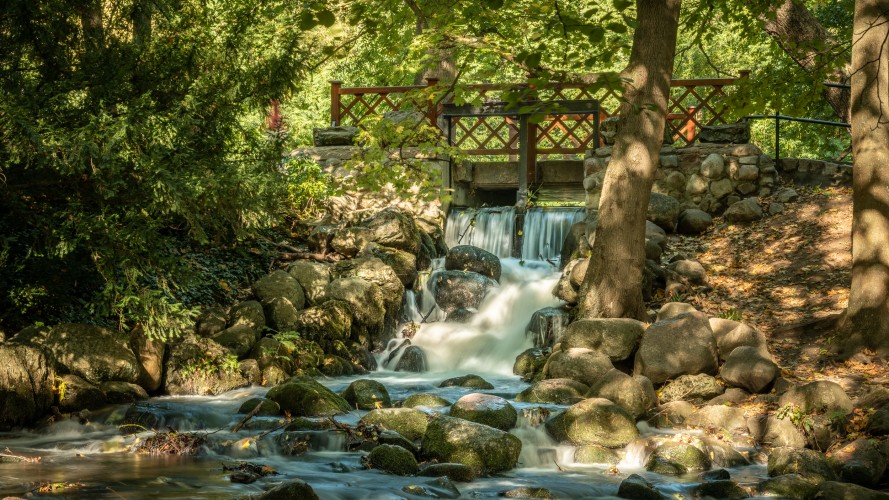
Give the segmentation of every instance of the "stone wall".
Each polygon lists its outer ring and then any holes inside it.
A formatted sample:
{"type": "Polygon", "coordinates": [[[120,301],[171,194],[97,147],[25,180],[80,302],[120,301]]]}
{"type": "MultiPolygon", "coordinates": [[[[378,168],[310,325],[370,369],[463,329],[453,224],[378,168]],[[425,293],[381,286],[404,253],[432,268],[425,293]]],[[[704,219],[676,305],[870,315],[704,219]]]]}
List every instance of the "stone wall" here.
{"type": "Polygon", "coordinates": [[[852,165],[844,163],[810,159],[782,158],[777,165],[782,178],[788,180],[792,180],[795,184],[813,186],[850,185],[852,176],[852,165]]]}
{"type": "MultiPolygon", "coordinates": [[[[416,216],[436,221],[442,221],[444,216],[440,199],[429,201],[423,200],[419,189],[416,185],[407,193],[400,193],[391,186],[387,186],[376,192],[351,192],[330,199],[328,209],[331,219],[338,221],[353,222],[368,214],[390,206],[397,207],[410,212],[416,216]]],[[[325,172],[339,179],[344,179],[356,174],[349,166],[349,162],[358,156],[362,148],[357,146],[336,145],[302,148],[293,151],[292,156],[310,158],[320,165],[325,172]]],[[[418,159],[434,163],[438,169],[447,169],[448,163],[446,159],[428,156],[418,148],[403,148],[393,152],[390,156],[394,161],[399,153],[406,158],[418,159]]]]}
{"type": "MultiPolygon", "coordinates": [[[[731,205],[746,198],[769,196],[776,184],[777,174],[774,161],[754,144],[723,144],[704,143],[682,148],[664,146],[661,151],[660,162],[652,192],[665,194],[677,199],[684,208],[699,208],[711,214],[720,215],[731,205]]],[[[605,170],[611,158],[612,146],[608,146],[588,151],[584,164],[584,188],[586,192],[586,205],[588,209],[597,209],[605,170]]]]}

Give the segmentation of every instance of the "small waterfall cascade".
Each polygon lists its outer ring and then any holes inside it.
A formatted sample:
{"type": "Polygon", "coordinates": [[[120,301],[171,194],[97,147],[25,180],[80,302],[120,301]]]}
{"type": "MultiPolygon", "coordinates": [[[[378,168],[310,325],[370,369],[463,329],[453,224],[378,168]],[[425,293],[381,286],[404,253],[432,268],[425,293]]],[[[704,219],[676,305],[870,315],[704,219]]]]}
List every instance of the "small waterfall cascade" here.
{"type": "Polygon", "coordinates": [[[560,258],[561,248],[566,237],[569,233],[572,225],[583,220],[585,216],[585,209],[581,207],[544,207],[529,209],[525,216],[523,231],[522,257],[527,260],[535,260],[556,261],[560,258]]]}
{"type": "Polygon", "coordinates": [[[512,256],[513,246],[513,237],[515,233],[515,207],[489,207],[480,209],[466,208],[454,209],[449,214],[445,231],[445,241],[449,247],[460,245],[472,245],[483,249],[501,258],[507,258],[512,256]]]}
{"type": "Polygon", "coordinates": [[[567,310],[560,307],[548,307],[537,311],[533,314],[528,325],[527,334],[531,338],[534,347],[544,348],[553,346],[560,341],[562,334],[564,330],[570,322],[570,318],[567,310]]]}

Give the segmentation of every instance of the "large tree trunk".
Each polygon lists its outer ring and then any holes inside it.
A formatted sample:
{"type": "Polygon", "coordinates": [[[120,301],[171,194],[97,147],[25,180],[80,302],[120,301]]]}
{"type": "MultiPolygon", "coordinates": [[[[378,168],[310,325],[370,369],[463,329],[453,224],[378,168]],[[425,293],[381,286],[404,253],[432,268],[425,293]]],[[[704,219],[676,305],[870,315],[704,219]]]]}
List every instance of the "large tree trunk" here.
{"type": "MultiPolygon", "coordinates": [[[[836,83],[848,83],[849,79],[848,65],[844,63],[839,69],[835,63],[839,53],[843,52],[840,45],[805,6],[795,0],[785,0],[781,6],[773,10],[774,18],[763,16],[766,31],[776,42],[801,68],[810,73],[822,73],[824,77],[836,83]]],[[[823,95],[834,111],[835,115],[843,121],[849,122],[849,108],[850,90],[843,88],[825,87],[823,95]]]]}
{"type": "Polygon", "coordinates": [[[843,325],[850,334],[845,343],[845,350],[850,353],[862,347],[874,348],[884,354],[889,354],[889,42],[889,0],[856,0],[853,28],[852,63],[852,98],[853,192],[852,255],[852,280],[848,311],[843,325]]]}
{"type": "MultiPolygon", "coordinates": [[[[414,78],[414,85],[422,85],[426,83],[426,79],[435,79],[447,84],[452,83],[456,77],[456,63],[453,53],[453,48],[449,43],[431,47],[428,51],[429,59],[427,67],[418,72],[414,78]]],[[[415,35],[421,35],[429,29],[434,26],[434,12],[451,8],[447,3],[439,0],[404,0],[415,16],[415,35]]]]}
{"type": "Polygon", "coordinates": [[[637,0],[637,27],[634,33],[630,62],[621,75],[632,80],[625,87],[620,113],[621,119],[601,195],[598,216],[598,222],[588,269],[579,297],[580,317],[617,317],[644,318],[645,312],[642,296],[642,280],[645,258],[645,225],[647,209],[662,144],[675,52],[681,0],[637,0]]]}

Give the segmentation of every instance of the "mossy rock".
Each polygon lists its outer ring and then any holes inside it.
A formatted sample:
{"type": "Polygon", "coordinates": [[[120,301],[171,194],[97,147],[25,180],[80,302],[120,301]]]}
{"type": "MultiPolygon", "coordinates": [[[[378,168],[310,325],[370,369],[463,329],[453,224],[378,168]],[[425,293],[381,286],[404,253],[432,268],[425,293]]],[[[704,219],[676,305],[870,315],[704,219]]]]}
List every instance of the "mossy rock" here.
{"type": "Polygon", "coordinates": [[[620,457],[614,450],[598,445],[585,445],[576,448],[574,456],[574,462],[581,464],[603,464],[616,465],[621,461],[620,457]]]}
{"type": "Polygon", "coordinates": [[[316,381],[309,378],[293,378],[269,390],[266,397],[280,405],[282,411],[289,411],[292,415],[301,416],[325,416],[350,411],[351,407],[345,400],[316,381]]]}
{"type": "Polygon", "coordinates": [[[312,431],[329,430],[335,428],[334,424],[328,419],[324,419],[316,420],[303,417],[295,417],[292,421],[284,430],[285,432],[306,431],[312,431]]]}
{"type": "Polygon", "coordinates": [[[281,409],[279,404],[271,400],[263,398],[251,398],[244,402],[239,408],[238,413],[243,414],[247,414],[253,411],[260,404],[260,408],[256,416],[275,416],[281,414],[281,409]]]}
{"type": "Polygon", "coordinates": [[[818,483],[810,479],[808,479],[798,474],[786,474],[766,479],[760,482],[756,487],[757,493],[763,496],[775,496],[793,499],[808,499],[814,497],[818,488],[818,483]]]}
{"type": "Polygon", "coordinates": [[[468,375],[446,379],[440,383],[439,387],[461,387],[479,390],[487,390],[494,389],[494,386],[480,376],[473,374],[468,374],[468,375]]]}
{"type": "Polygon", "coordinates": [[[456,463],[438,463],[428,465],[421,470],[419,474],[423,476],[436,477],[446,476],[452,481],[465,482],[472,482],[476,477],[474,469],[464,464],[456,463]]]}
{"type": "Polygon", "coordinates": [[[717,480],[703,483],[694,489],[695,498],[705,498],[709,497],[730,500],[737,500],[749,498],[750,494],[736,482],[732,480],[717,480]]]}
{"type": "Polygon", "coordinates": [[[647,463],[646,469],[652,472],[669,475],[681,475],[690,472],[707,470],[712,466],[709,457],[701,450],[691,444],[676,442],[672,442],[663,444],[654,450],[647,463]]]}
{"type": "Polygon", "coordinates": [[[419,410],[411,408],[390,408],[372,410],[361,419],[361,423],[379,425],[385,429],[392,430],[397,432],[410,440],[420,439],[426,433],[428,424],[426,414],[419,410]]]}
{"type": "Polygon", "coordinates": [[[573,379],[565,378],[556,378],[543,380],[535,383],[518,394],[515,399],[518,402],[545,404],[573,404],[585,399],[585,395],[590,388],[586,385],[573,379]]]}
{"type": "Polygon", "coordinates": [[[532,499],[537,498],[548,499],[557,498],[548,489],[540,487],[531,487],[525,486],[502,491],[497,495],[506,498],[513,498],[532,499]]]}
{"type": "Polygon", "coordinates": [[[414,408],[419,407],[434,408],[447,407],[452,405],[451,402],[435,394],[423,393],[418,393],[410,396],[403,401],[402,406],[406,408],[414,408]]]}
{"type": "Polygon", "coordinates": [[[392,474],[401,475],[411,475],[415,474],[419,471],[419,467],[415,457],[410,451],[400,446],[388,444],[384,444],[374,447],[368,456],[368,462],[372,467],[392,474]]]}
{"type": "Polygon", "coordinates": [[[505,399],[494,395],[477,393],[473,393],[464,396],[454,403],[450,410],[450,415],[457,418],[461,418],[493,427],[505,431],[515,427],[518,417],[516,409],[505,399]]]}
{"type": "Polygon", "coordinates": [[[388,392],[385,386],[381,383],[375,380],[365,379],[360,379],[351,383],[341,394],[344,399],[351,405],[356,408],[364,410],[370,410],[387,407],[391,407],[391,400],[388,392]]]}
{"type": "Polygon", "coordinates": [[[431,421],[423,439],[422,448],[429,458],[447,462],[462,463],[481,473],[496,473],[516,467],[522,446],[520,439],[513,435],[485,425],[449,416],[439,416],[431,421]]]}
{"type": "Polygon", "coordinates": [[[769,476],[778,476],[788,474],[799,474],[806,478],[816,482],[829,481],[835,481],[837,478],[826,457],[821,453],[814,450],[782,447],[771,450],[767,468],[769,476]]]}
{"type": "Polygon", "coordinates": [[[591,398],[573,405],[558,415],[548,420],[545,425],[547,431],[556,440],[562,442],[569,442],[576,445],[595,444],[611,448],[624,447],[639,436],[639,432],[631,415],[622,408],[608,400],[600,398],[591,398]]]}
{"type": "Polygon", "coordinates": [[[321,373],[329,377],[349,376],[354,374],[354,368],[349,361],[339,356],[333,355],[325,355],[318,368],[321,373]]]}

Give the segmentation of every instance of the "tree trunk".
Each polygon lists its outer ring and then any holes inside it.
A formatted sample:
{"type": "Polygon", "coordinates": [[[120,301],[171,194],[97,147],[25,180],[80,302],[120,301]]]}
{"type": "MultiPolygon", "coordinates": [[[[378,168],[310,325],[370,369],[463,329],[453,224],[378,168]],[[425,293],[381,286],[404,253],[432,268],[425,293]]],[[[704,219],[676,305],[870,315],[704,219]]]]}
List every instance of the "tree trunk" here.
{"type": "Polygon", "coordinates": [[[631,79],[631,83],[625,84],[624,97],[620,112],[621,117],[610,162],[605,177],[599,205],[598,222],[588,269],[583,282],[579,299],[580,317],[626,317],[644,319],[645,311],[642,295],[642,279],[645,260],[645,223],[648,204],[662,145],[674,60],[681,0],[637,0],[637,27],[634,33],[629,65],[622,73],[622,77],[631,79]]]}
{"type": "MultiPolygon", "coordinates": [[[[434,78],[444,83],[452,83],[456,77],[456,64],[451,45],[439,45],[428,48],[429,59],[430,65],[417,73],[414,78],[414,85],[422,85],[426,83],[426,79],[434,78]]],[[[446,3],[439,0],[404,0],[415,16],[415,35],[420,35],[430,29],[430,19],[435,19],[431,14],[434,10],[451,8],[446,3]]]]}
{"type": "MultiPolygon", "coordinates": [[[[761,17],[765,24],[765,30],[788,55],[806,72],[815,73],[823,72],[825,77],[836,83],[848,83],[850,77],[847,63],[836,69],[835,62],[842,49],[839,44],[804,5],[794,0],[785,0],[781,6],[773,10],[775,18],[761,17]]],[[[840,120],[849,122],[849,106],[850,92],[848,88],[825,87],[823,95],[840,120]]]]}
{"type": "Polygon", "coordinates": [[[850,333],[843,347],[848,354],[866,346],[876,349],[883,354],[889,354],[889,42],[889,0],[856,0],[853,28],[852,63],[852,94],[853,196],[852,249],[852,280],[849,304],[843,327],[850,333]]]}

